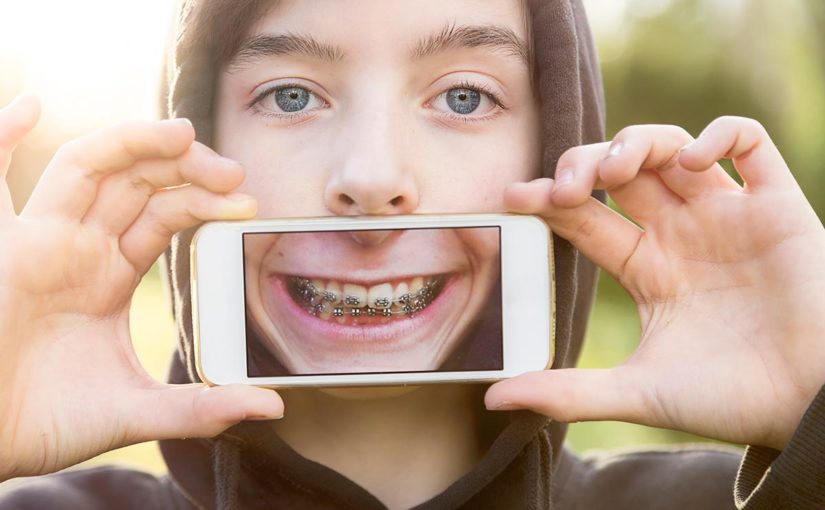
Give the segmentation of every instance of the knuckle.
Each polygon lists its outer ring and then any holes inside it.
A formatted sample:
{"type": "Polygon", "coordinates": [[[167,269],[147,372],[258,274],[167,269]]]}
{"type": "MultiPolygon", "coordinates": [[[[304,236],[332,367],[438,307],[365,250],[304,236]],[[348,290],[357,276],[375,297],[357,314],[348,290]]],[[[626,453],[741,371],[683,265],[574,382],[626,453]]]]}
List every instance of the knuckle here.
{"type": "Polygon", "coordinates": [[[578,160],[580,155],[583,151],[585,146],[576,146],[568,149],[563,153],[559,159],[558,166],[566,166],[578,160]]]}
{"type": "Polygon", "coordinates": [[[595,217],[591,214],[587,214],[576,223],[573,234],[573,239],[577,242],[582,239],[590,238],[594,233],[598,227],[595,217]]]}
{"type": "Polygon", "coordinates": [[[158,193],[150,200],[148,205],[144,208],[144,220],[158,232],[164,232],[168,229],[167,225],[168,221],[169,213],[168,207],[164,200],[163,193],[158,193]]]}
{"type": "Polygon", "coordinates": [[[53,159],[63,164],[81,166],[83,162],[82,153],[83,155],[84,139],[82,138],[78,138],[65,143],[58,148],[53,159]]]}
{"type": "Polygon", "coordinates": [[[752,118],[739,116],[728,115],[718,117],[708,125],[706,132],[744,133],[749,133],[757,135],[759,137],[768,137],[767,131],[763,124],[757,120],[752,118]]]}
{"type": "Polygon", "coordinates": [[[655,130],[657,126],[653,125],[631,125],[623,128],[616,134],[613,140],[614,142],[619,141],[626,142],[630,140],[642,138],[649,138],[651,131],[655,130]]]}
{"type": "Polygon", "coordinates": [[[137,175],[132,175],[129,180],[129,184],[132,191],[136,192],[142,195],[150,196],[154,194],[155,190],[154,186],[145,179],[137,175]]]}
{"type": "Polygon", "coordinates": [[[633,125],[631,126],[626,126],[619,130],[614,137],[613,141],[625,140],[629,138],[632,138],[634,133],[638,130],[638,125],[633,125]]]}
{"type": "Polygon", "coordinates": [[[744,128],[760,135],[766,135],[767,133],[766,129],[762,123],[755,119],[751,118],[741,117],[741,121],[744,128]]]}
{"type": "Polygon", "coordinates": [[[693,135],[684,128],[680,126],[676,125],[668,125],[667,128],[673,132],[676,138],[684,141],[688,141],[693,140],[693,135]]]}

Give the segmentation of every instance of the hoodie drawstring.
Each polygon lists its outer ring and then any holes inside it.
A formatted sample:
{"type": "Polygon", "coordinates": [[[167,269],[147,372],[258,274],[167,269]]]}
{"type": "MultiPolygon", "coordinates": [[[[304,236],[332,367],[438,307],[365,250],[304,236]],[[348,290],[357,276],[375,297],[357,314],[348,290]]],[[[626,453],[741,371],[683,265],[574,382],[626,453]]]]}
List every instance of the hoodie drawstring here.
{"type": "Polygon", "coordinates": [[[218,510],[234,510],[237,506],[238,482],[238,471],[240,468],[240,446],[233,441],[223,438],[219,436],[215,441],[213,461],[214,463],[213,469],[215,478],[215,508],[218,510]]]}

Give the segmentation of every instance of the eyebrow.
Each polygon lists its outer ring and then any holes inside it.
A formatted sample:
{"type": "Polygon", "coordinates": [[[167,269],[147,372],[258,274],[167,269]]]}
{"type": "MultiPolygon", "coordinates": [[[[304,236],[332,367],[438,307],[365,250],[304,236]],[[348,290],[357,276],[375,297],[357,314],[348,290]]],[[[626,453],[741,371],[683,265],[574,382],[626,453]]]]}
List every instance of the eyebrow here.
{"type": "Polygon", "coordinates": [[[410,56],[414,60],[428,57],[449,49],[484,47],[501,52],[507,56],[516,57],[525,64],[529,65],[531,57],[528,44],[509,28],[495,25],[466,25],[457,27],[454,23],[444,27],[441,31],[434,33],[428,37],[421,40],[413,49],[410,56]]]}
{"type": "MultiPolygon", "coordinates": [[[[453,49],[483,47],[517,59],[529,67],[531,58],[528,44],[509,28],[495,25],[467,25],[457,26],[452,23],[422,39],[412,47],[408,55],[411,60],[420,60],[453,49]]],[[[310,35],[286,33],[284,34],[259,34],[245,40],[229,60],[228,68],[233,69],[245,67],[259,60],[275,56],[302,55],[332,63],[339,62],[345,59],[346,54],[340,47],[319,41],[310,35]]]]}

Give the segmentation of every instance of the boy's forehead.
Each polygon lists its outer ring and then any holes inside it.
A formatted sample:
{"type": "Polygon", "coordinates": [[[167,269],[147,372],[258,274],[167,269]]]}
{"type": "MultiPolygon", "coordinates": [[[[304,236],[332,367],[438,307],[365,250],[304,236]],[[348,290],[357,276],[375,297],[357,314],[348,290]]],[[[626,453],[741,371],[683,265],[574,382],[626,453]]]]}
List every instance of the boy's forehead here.
{"type": "Polygon", "coordinates": [[[332,63],[345,62],[354,58],[380,52],[398,59],[399,64],[424,60],[451,50],[474,48],[529,67],[531,58],[524,0],[450,0],[418,0],[414,1],[384,0],[279,0],[250,29],[247,36],[229,61],[230,68],[252,65],[259,60],[275,56],[298,55],[332,63]]]}

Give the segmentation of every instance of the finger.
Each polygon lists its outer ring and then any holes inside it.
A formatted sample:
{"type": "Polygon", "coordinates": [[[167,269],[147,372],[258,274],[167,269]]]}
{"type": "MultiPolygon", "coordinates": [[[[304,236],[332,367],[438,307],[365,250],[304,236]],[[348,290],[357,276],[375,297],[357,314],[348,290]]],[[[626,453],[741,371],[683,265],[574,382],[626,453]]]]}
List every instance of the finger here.
{"type": "Polygon", "coordinates": [[[599,178],[600,167],[605,158],[611,158],[610,143],[602,143],[571,148],[565,152],[559,160],[554,181],[553,202],[558,207],[577,207],[589,200],[593,189],[607,189],[618,206],[635,221],[644,226],[660,215],[663,208],[681,204],[682,200],[667,187],[659,176],[645,169],[636,168],[636,172],[626,172],[621,179],[614,180],[610,185],[599,178]]]}
{"type": "MultiPolygon", "coordinates": [[[[679,163],[679,150],[694,140],[692,136],[679,126],[659,125],[640,125],[626,128],[620,131],[613,140],[609,154],[599,165],[599,175],[609,188],[630,182],[638,173],[639,169],[656,169],[663,183],[674,193],[685,200],[691,200],[709,191],[721,189],[740,190],[738,184],[718,165],[708,165],[703,172],[694,172],[684,168],[679,163]]],[[[627,197],[629,202],[636,197],[627,197]]]]}
{"type": "Polygon", "coordinates": [[[601,420],[613,420],[637,423],[646,423],[644,399],[628,370],[618,367],[613,369],[555,369],[528,373],[496,383],[489,388],[485,395],[485,406],[491,410],[529,409],[557,421],[570,422],[601,420]]]}
{"type": "Polygon", "coordinates": [[[761,186],[772,187],[795,187],[796,183],[787,165],[763,126],[755,120],[741,117],[726,116],[717,119],[710,123],[697,140],[684,149],[679,156],[679,164],[686,169],[699,172],[713,166],[721,159],[732,159],[735,167],[748,187],[757,188],[761,186]]]}
{"type": "Polygon", "coordinates": [[[27,93],[20,95],[0,111],[0,215],[6,215],[13,214],[13,207],[9,190],[5,180],[10,164],[13,151],[20,142],[35,126],[40,116],[40,103],[35,95],[27,93]]]}
{"type": "Polygon", "coordinates": [[[157,190],[189,183],[217,193],[229,192],[241,184],[245,175],[242,166],[235,161],[219,156],[206,146],[196,142],[182,155],[175,158],[141,160],[126,171],[109,175],[101,181],[96,199],[83,219],[84,223],[96,225],[112,235],[120,235],[133,223],[151,197],[157,190]]]}
{"type": "Polygon", "coordinates": [[[559,159],[554,177],[555,184],[553,194],[554,203],[559,207],[576,207],[587,201],[594,189],[602,189],[606,186],[599,180],[598,171],[598,164],[608,153],[609,143],[600,143],[574,147],[565,151],[559,159]]]}
{"type": "Polygon", "coordinates": [[[191,384],[187,385],[169,385],[163,390],[143,390],[140,396],[141,405],[131,405],[128,411],[135,430],[131,443],[152,440],[197,437],[213,437],[229,427],[243,420],[254,420],[277,419],[283,417],[284,405],[276,391],[237,384],[224,386],[208,387],[202,384],[191,384]]]}
{"type": "Polygon", "coordinates": [[[627,183],[610,188],[608,192],[618,208],[626,214],[635,222],[645,229],[660,219],[664,211],[668,208],[682,205],[685,201],[666,186],[659,172],[655,170],[643,168],[639,170],[634,179],[627,183]]]}
{"type": "Polygon", "coordinates": [[[527,183],[518,183],[510,185],[505,191],[504,200],[508,210],[519,213],[539,215],[544,219],[555,233],[568,240],[587,257],[620,281],[625,267],[640,242],[643,231],[631,222],[621,216],[594,198],[590,198],[582,205],[572,208],[563,208],[555,206],[552,195],[553,179],[543,178],[527,183]]]}
{"type": "Polygon", "coordinates": [[[155,122],[130,122],[85,135],[62,146],[47,167],[24,210],[24,215],[57,215],[71,219],[81,219],[93,202],[97,193],[99,181],[106,175],[127,169],[140,160],[158,158],[171,158],[179,156],[191,146],[195,135],[191,124],[186,118],[155,122]]]}
{"type": "Polygon", "coordinates": [[[122,253],[135,267],[139,274],[144,274],[168,245],[173,235],[177,232],[197,225],[205,221],[216,220],[248,219],[254,216],[257,207],[255,200],[248,196],[239,194],[224,195],[216,194],[196,186],[186,186],[157,192],[150,199],[138,217],[120,238],[120,248],[122,253]]]}

